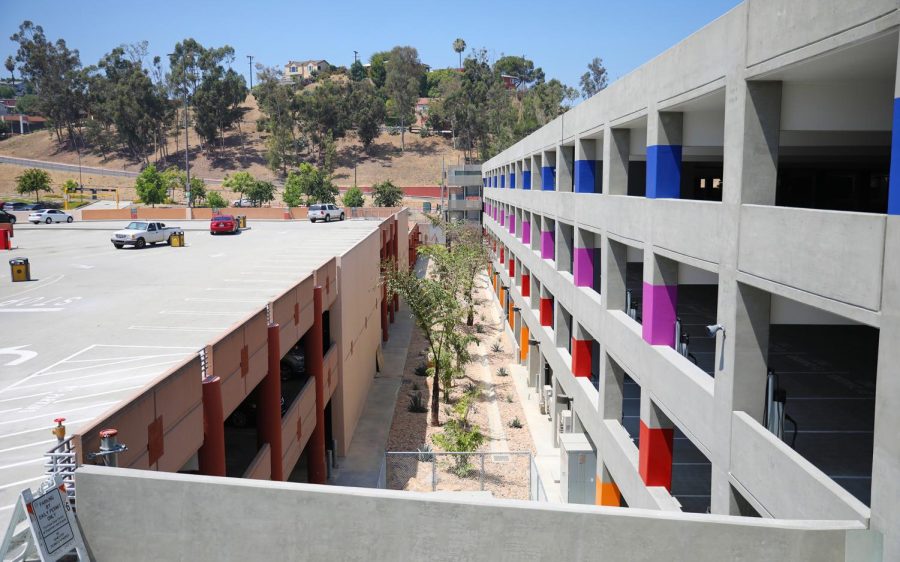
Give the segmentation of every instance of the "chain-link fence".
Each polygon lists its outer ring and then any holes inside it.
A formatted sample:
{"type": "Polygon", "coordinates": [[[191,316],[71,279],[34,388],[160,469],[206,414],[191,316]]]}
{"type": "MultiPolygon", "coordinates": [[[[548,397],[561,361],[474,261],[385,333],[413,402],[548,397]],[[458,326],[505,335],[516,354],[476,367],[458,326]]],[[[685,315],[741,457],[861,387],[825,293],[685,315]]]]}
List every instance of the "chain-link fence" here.
{"type": "Polygon", "coordinates": [[[423,492],[440,491],[487,491],[498,498],[547,501],[530,452],[447,452],[421,451],[417,452],[385,452],[379,486],[383,488],[423,492]]]}

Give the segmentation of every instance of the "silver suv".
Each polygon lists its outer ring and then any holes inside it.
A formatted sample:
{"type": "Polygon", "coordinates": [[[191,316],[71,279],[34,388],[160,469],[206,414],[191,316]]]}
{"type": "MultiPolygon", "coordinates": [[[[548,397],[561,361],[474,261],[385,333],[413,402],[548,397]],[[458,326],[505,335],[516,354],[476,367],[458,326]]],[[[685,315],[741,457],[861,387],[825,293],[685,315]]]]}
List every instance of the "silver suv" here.
{"type": "Polygon", "coordinates": [[[341,221],[345,220],[345,215],[342,209],[333,204],[315,204],[309,206],[308,213],[309,220],[314,223],[318,220],[323,220],[326,222],[330,222],[333,218],[341,221]]]}

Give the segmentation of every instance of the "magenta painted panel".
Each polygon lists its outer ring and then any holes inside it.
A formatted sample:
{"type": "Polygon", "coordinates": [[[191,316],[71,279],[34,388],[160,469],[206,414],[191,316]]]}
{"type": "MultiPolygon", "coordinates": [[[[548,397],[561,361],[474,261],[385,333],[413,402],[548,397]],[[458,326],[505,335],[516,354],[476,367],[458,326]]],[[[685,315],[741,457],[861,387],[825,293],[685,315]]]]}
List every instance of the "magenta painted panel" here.
{"type": "Polygon", "coordinates": [[[531,235],[530,222],[523,220],[522,225],[522,240],[523,244],[531,244],[531,235]]]}
{"type": "Polygon", "coordinates": [[[652,345],[665,345],[673,347],[675,342],[674,329],[676,315],[677,293],[677,286],[655,285],[643,282],[643,300],[642,331],[643,339],[652,345]]]}
{"type": "Polygon", "coordinates": [[[555,235],[553,231],[541,231],[541,255],[543,259],[548,259],[552,260],[555,259],[555,235]]]}
{"type": "Polygon", "coordinates": [[[574,270],[573,274],[575,285],[581,287],[592,287],[594,276],[594,250],[590,248],[582,248],[576,247],[574,255],[574,270]]]}

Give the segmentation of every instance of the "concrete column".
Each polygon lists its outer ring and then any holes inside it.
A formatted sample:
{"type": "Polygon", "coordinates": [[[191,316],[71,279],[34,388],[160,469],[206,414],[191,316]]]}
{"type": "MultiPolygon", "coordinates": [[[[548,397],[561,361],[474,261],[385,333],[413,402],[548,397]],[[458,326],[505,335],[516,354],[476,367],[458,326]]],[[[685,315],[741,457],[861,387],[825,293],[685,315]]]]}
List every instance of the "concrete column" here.
{"type": "Polygon", "coordinates": [[[639,450],[639,473],[646,486],[662,486],[671,491],[674,426],[668,418],[652,401],[648,393],[643,392],[641,396],[639,450]]]}
{"type": "Polygon", "coordinates": [[[576,323],[572,336],[572,350],[571,354],[572,362],[572,372],[575,377],[582,377],[591,378],[593,339],[589,333],[576,323]]]}
{"type": "Polygon", "coordinates": [[[621,422],[623,413],[624,385],[624,371],[607,353],[602,352],[600,367],[600,378],[598,404],[598,411],[601,419],[609,419],[621,422]]]}
{"type": "Polygon", "coordinates": [[[540,364],[541,360],[540,358],[539,347],[537,343],[532,344],[530,339],[529,341],[528,370],[528,385],[532,388],[540,390],[540,380],[539,382],[540,364]]]}
{"type": "Polygon", "coordinates": [[[743,502],[731,485],[728,475],[731,455],[731,424],[733,411],[742,409],[761,422],[764,403],[770,300],[769,293],[737,283],[737,259],[740,234],[740,210],[742,204],[775,205],[782,87],[780,82],[747,82],[744,77],[743,63],[739,61],[726,77],[726,98],[723,161],[723,210],[720,223],[721,239],[730,242],[723,246],[720,263],[717,308],[717,320],[726,328],[725,337],[720,333],[716,339],[714,409],[713,423],[720,430],[715,432],[710,450],[711,470],[711,513],[740,515],[743,502]]]}
{"type": "Polygon", "coordinates": [[[541,186],[543,191],[551,191],[555,190],[556,182],[556,151],[543,151],[541,174],[541,186]]]}
{"type": "Polygon", "coordinates": [[[531,224],[530,215],[527,211],[523,211],[521,231],[522,231],[522,243],[525,245],[530,245],[531,241],[531,224]]]}
{"type": "Polygon", "coordinates": [[[877,372],[874,435],[874,452],[872,474],[871,526],[884,534],[884,560],[900,559],[900,528],[897,523],[900,519],[900,466],[900,441],[897,437],[897,429],[900,425],[900,377],[896,376],[897,366],[900,362],[900,348],[897,344],[900,339],[900,174],[900,101],[900,80],[895,85],[894,118],[891,172],[889,186],[888,215],[886,221],[884,264],[882,272],[883,289],[882,293],[877,372]]]}
{"type": "Polygon", "coordinates": [[[516,182],[517,176],[516,169],[519,163],[517,162],[509,166],[509,189],[516,189],[516,182]]]}
{"type": "Polygon", "coordinates": [[[201,474],[209,476],[226,476],[224,424],[224,416],[221,383],[220,377],[214,376],[208,376],[202,380],[202,395],[204,426],[204,438],[203,443],[198,452],[199,470],[201,474]]]}
{"type": "Polygon", "coordinates": [[[574,162],[574,147],[561,145],[557,147],[556,157],[557,165],[557,170],[556,177],[557,185],[556,190],[560,192],[573,192],[574,162]]]}
{"type": "Polygon", "coordinates": [[[651,249],[647,248],[644,253],[643,312],[642,333],[643,339],[652,345],[667,345],[674,348],[675,342],[674,328],[676,316],[677,298],[678,263],[672,260],[654,254],[651,249]]]}
{"type": "Polygon", "coordinates": [[[267,332],[268,370],[266,375],[259,385],[258,417],[258,446],[268,442],[270,447],[271,459],[271,479],[275,481],[285,481],[283,470],[283,454],[281,416],[281,381],[280,362],[281,358],[280,347],[280,328],[278,324],[269,324],[267,332]]]}
{"type": "Polygon", "coordinates": [[[552,220],[542,216],[541,239],[541,255],[542,259],[555,260],[555,227],[552,220]]]}
{"type": "Polygon", "coordinates": [[[626,302],[627,245],[611,240],[608,235],[603,235],[601,242],[601,280],[600,291],[605,309],[624,311],[626,302]]]}
{"type": "Polygon", "coordinates": [[[542,154],[536,154],[531,156],[531,171],[532,189],[537,190],[543,190],[543,158],[542,154]]]}
{"type": "Polygon", "coordinates": [[[504,166],[500,168],[500,176],[499,180],[500,184],[500,188],[502,189],[506,187],[507,168],[508,167],[504,166]]]}
{"type": "Polygon", "coordinates": [[[598,172],[599,163],[597,157],[597,141],[594,139],[577,139],[575,147],[574,180],[574,191],[580,193],[599,193],[602,189],[602,180],[598,172]]]}
{"type": "Polygon", "coordinates": [[[556,226],[557,231],[556,238],[556,244],[555,259],[558,271],[563,271],[572,274],[574,243],[574,227],[557,221],[556,226]]]}
{"type": "Polygon", "coordinates": [[[554,300],[551,294],[547,290],[542,287],[541,290],[539,316],[541,326],[553,327],[554,305],[554,300]]]}
{"type": "Polygon", "coordinates": [[[316,484],[326,484],[327,474],[325,454],[325,391],[323,345],[323,288],[317,285],[314,289],[314,321],[305,338],[305,360],[309,375],[315,379],[316,412],[316,425],[308,443],[308,460],[309,482],[316,484]]]}
{"type": "Polygon", "coordinates": [[[516,227],[515,211],[511,210],[509,214],[508,221],[509,222],[508,226],[508,230],[510,234],[515,235],[516,227]]]}
{"type": "Polygon", "coordinates": [[[594,247],[594,239],[597,235],[580,228],[575,228],[573,271],[573,275],[575,286],[584,287],[597,288],[594,283],[595,273],[595,267],[599,267],[600,263],[595,263],[597,255],[596,249],[594,247]]]}
{"type": "Polygon", "coordinates": [[[631,131],[627,129],[615,129],[607,126],[604,131],[602,179],[602,193],[613,195],[628,195],[628,178],[630,151],[630,139],[631,131]]]}
{"type": "Polygon", "coordinates": [[[610,473],[604,464],[598,463],[598,468],[596,480],[596,495],[595,504],[600,506],[617,507],[621,507],[621,494],[610,473]]]}
{"type": "Polygon", "coordinates": [[[680,198],[681,167],[682,163],[683,114],[675,112],[651,112],[648,118],[647,145],[647,163],[646,198],[680,198]]]}

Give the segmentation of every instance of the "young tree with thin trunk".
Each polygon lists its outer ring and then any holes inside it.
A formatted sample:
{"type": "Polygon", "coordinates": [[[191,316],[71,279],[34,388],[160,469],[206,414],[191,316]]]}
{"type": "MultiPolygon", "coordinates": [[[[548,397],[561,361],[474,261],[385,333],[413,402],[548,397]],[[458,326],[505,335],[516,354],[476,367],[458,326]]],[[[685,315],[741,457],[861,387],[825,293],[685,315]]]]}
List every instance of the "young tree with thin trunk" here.
{"type": "Polygon", "coordinates": [[[36,202],[39,202],[39,196],[40,192],[52,192],[51,185],[52,181],[48,173],[42,169],[34,168],[26,170],[16,178],[16,191],[22,195],[34,193],[36,202]]]}
{"type": "Polygon", "coordinates": [[[424,68],[420,60],[416,49],[408,46],[398,46],[391,50],[387,63],[387,71],[384,88],[392,103],[393,116],[400,123],[401,131],[401,149],[405,151],[405,128],[413,121],[416,102],[418,98],[420,82],[424,72],[424,68]]]}

